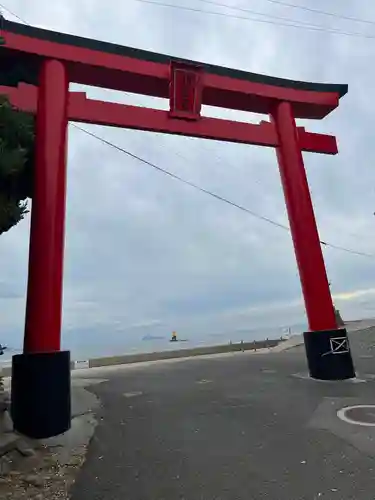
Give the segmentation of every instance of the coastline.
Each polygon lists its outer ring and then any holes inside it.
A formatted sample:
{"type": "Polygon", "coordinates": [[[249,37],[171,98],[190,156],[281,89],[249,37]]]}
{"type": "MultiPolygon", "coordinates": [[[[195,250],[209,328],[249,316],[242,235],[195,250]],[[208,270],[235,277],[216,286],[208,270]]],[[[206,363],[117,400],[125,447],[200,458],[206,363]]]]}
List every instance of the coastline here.
{"type": "MultiPolygon", "coordinates": [[[[278,339],[301,334],[306,327],[303,323],[289,325],[291,327],[279,326],[255,327],[233,331],[215,332],[189,332],[182,330],[177,330],[178,343],[170,342],[170,335],[161,335],[157,332],[140,336],[130,336],[122,332],[103,331],[100,335],[93,335],[88,331],[75,333],[63,331],[62,338],[63,342],[62,350],[70,350],[72,360],[77,360],[116,356],[117,354],[126,355],[137,355],[184,349],[201,349],[223,345],[236,344],[241,342],[248,343],[270,339],[278,339]]],[[[0,367],[9,364],[14,354],[21,353],[21,344],[13,345],[6,343],[8,348],[0,358],[0,367]]]]}
{"type": "MultiPolygon", "coordinates": [[[[278,339],[270,339],[247,342],[232,343],[213,346],[208,346],[184,349],[178,349],[135,354],[128,354],[77,360],[71,360],[71,370],[104,367],[108,366],[125,365],[155,361],[173,359],[194,357],[219,354],[232,353],[244,351],[252,351],[256,352],[274,349],[287,340],[280,338],[278,339]]],[[[11,376],[11,360],[0,363],[1,376],[6,377],[11,376]]]]}
{"type": "MultiPolygon", "coordinates": [[[[169,349],[141,350],[134,352],[124,349],[123,354],[119,355],[89,356],[82,357],[72,356],[71,366],[72,370],[87,368],[96,368],[108,366],[125,365],[153,361],[174,359],[227,353],[245,351],[280,352],[303,344],[303,335],[300,331],[291,334],[283,336],[279,334],[278,338],[272,337],[261,340],[241,341],[230,342],[215,344],[206,343],[202,341],[201,345],[188,346],[188,342],[168,342],[169,349]]],[[[365,330],[375,326],[375,319],[368,319],[364,320],[359,320],[347,321],[345,325],[349,333],[359,330],[365,330]]],[[[2,376],[6,377],[10,376],[12,362],[11,355],[0,362],[0,371],[2,376]]],[[[275,335],[276,327],[273,332],[275,335]]],[[[283,329],[279,328],[279,332],[283,329]]]]}

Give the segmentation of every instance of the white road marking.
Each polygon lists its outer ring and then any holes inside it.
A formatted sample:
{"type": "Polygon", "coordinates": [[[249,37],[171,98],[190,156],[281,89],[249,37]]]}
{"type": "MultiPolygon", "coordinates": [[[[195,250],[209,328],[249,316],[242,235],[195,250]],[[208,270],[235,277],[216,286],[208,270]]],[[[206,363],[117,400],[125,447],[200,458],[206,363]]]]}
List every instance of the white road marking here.
{"type": "Polygon", "coordinates": [[[140,391],[136,391],[134,392],[128,392],[123,394],[124,397],[129,398],[135,397],[138,396],[140,396],[144,393],[140,391]]]}
{"type": "Polygon", "coordinates": [[[341,382],[348,383],[352,383],[356,384],[361,383],[365,383],[368,381],[367,380],[356,377],[354,378],[342,380],[325,380],[315,379],[311,377],[308,373],[295,373],[291,375],[293,376],[293,377],[305,380],[322,383],[336,383],[338,382],[343,383],[341,382]]]}
{"type": "Polygon", "coordinates": [[[356,405],[352,406],[349,406],[341,409],[337,411],[337,416],[343,421],[350,424],[355,425],[367,427],[375,427],[375,422],[364,422],[356,420],[353,419],[347,416],[347,412],[354,409],[368,409],[375,410],[375,405],[356,405]]]}

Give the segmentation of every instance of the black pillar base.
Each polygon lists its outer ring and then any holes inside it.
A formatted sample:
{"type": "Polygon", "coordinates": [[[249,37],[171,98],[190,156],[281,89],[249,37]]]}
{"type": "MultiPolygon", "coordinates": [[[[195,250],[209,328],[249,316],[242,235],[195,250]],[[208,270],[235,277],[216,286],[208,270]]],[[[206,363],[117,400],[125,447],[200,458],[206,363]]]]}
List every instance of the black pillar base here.
{"type": "Polygon", "coordinates": [[[316,379],[325,380],[343,380],[353,378],[356,376],[354,368],[346,328],[323,331],[312,331],[303,333],[309,371],[311,377],[316,379]]]}
{"type": "Polygon", "coordinates": [[[13,355],[11,390],[11,414],[15,430],[28,437],[36,439],[49,438],[63,433],[71,428],[71,396],[70,373],[70,351],[65,351],[13,355]]]}

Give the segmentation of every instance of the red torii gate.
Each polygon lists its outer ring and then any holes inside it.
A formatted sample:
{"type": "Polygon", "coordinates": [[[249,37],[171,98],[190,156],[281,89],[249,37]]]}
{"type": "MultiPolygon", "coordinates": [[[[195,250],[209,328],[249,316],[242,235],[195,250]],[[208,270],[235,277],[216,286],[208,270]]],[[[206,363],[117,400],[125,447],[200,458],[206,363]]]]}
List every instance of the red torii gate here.
{"type": "Polygon", "coordinates": [[[12,380],[12,415],[15,429],[31,437],[49,437],[66,431],[70,426],[70,353],[60,350],[66,184],[67,122],[73,121],[159,132],[272,147],[276,150],[309,326],[304,338],[310,375],[318,379],[338,380],[354,377],[355,373],[345,329],[339,329],[337,325],[302,157],[302,151],[337,154],[336,137],[308,132],[296,126],[295,118],[322,119],[338,106],[340,97],[346,94],[348,86],[293,81],[184,60],[146,51],[45,30],[3,20],[2,29],[0,92],[7,95],[14,106],[36,114],[36,153],[31,220],[29,268],[24,346],[24,353],[13,357],[12,380]],[[170,99],[170,111],[165,111],[87,99],[85,93],[68,91],[71,82],[170,99]],[[200,114],[202,104],[269,115],[272,121],[253,124],[205,117],[200,114]]]}

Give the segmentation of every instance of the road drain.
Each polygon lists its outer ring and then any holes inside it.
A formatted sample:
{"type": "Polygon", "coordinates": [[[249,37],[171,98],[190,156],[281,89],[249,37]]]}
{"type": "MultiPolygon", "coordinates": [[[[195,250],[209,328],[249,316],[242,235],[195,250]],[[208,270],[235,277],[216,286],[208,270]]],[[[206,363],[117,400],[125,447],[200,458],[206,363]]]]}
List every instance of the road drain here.
{"type": "Polygon", "coordinates": [[[371,427],[375,427],[375,405],[357,405],[341,408],[337,413],[338,418],[347,423],[355,425],[371,427]]]}

